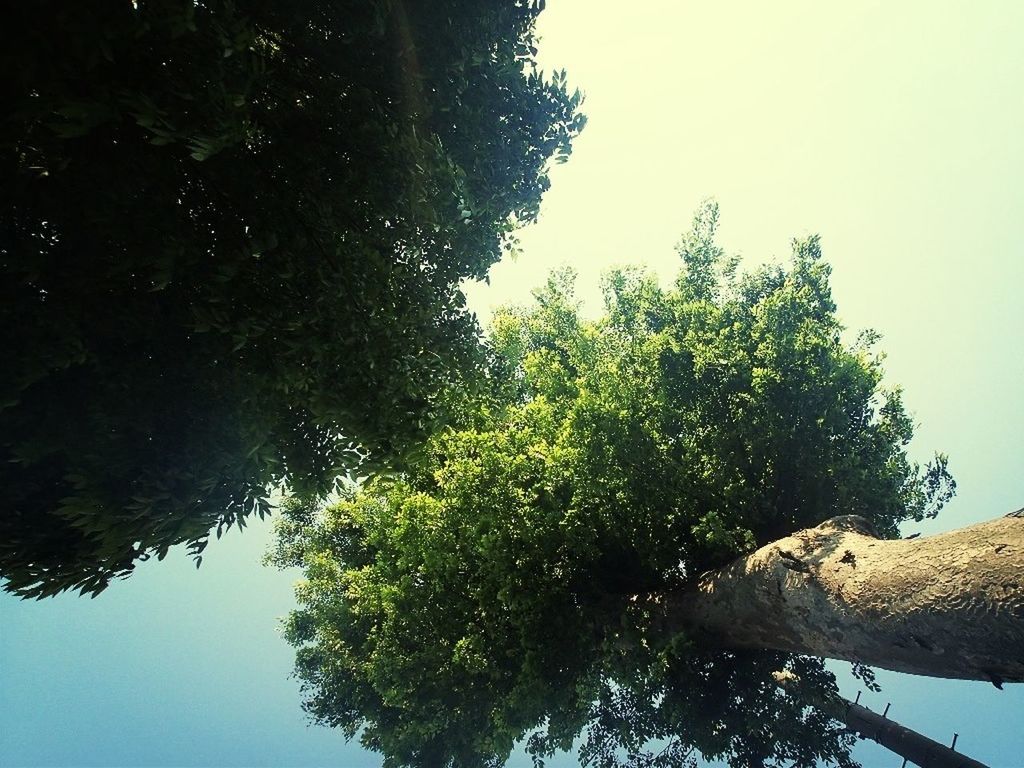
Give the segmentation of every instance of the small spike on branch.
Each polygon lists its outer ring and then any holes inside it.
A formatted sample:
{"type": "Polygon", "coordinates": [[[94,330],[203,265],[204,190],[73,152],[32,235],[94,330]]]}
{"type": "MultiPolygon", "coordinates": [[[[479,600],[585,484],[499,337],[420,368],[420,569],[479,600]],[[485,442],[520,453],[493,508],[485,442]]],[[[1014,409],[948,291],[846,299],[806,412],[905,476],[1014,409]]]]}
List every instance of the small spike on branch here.
{"type": "MultiPolygon", "coordinates": [[[[870,739],[900,756],[921,768],[988,768],[984,764],[927,737],[888,718],[888,704],[884,713],[880,715],[861,705],[839,696],[829,698],[817,697],[808,703],[844,724],[848,730],[863,738],[870,739]]],[[[797,677],[790,672],[780,671],[772,674],[777,684],[793,696],[797,677]]],[[[957,742],[954,736],[953,746],[957,742]]]]}

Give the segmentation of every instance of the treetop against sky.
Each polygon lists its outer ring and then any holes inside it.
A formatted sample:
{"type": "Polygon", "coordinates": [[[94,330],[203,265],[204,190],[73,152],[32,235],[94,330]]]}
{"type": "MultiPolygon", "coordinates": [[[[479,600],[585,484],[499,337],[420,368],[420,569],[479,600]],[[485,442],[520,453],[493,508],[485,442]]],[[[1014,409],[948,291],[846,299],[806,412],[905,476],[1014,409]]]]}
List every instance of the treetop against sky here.
{"type": "MultiPolygon", "coordinates": [[[[538,222],[521,232],[519,254],[492,267],[489,284],[467,284],[468,306],[487,324],[493,307],[525,303],[554,265],[572,263],[585,319],[599,314],[601,276],[611,266],[643,263],[669,285],[679,265],[672,247],[702,199],[714,195],[724,210],[718,238],[727,252],[742,254],[744,270],[789,250],[790,238],[818,232],[832,268],[831,289],[852,343],[859,328],[879,331],[888,380],[900,384],[916,436],[908,457],[924,465],[936,447],[949,453],[959,492],[936,519],[905,523],[901,532],[929,534],[988,519],[1021,507],[1024,415],[1019,383],[1024,378],[1021,234],[1024,110],[1016,97],[1023,74],[1024,5],[1008,0],[970,7],[922,2],[828,6],[816,2],[690,4],[664,0],[630,5],[552,0],[538,21],[538,62],[547,72],[567,68],[570,82],[586,91],[587,129],[574,142],[571,162],[553,167],[538,222]]],[[[1,707],[7,715],[0,737],[0,762],[16,765],[311,765],[380,766],[380,755],[343,742],[337,730],[306,727],[290,674],[295,654],[272,630],[273,618],[292,610],[291,583],[299,574],[254,567],[270,540],[269,525],[256,521],[243,533],[212,541],[199,571],[185,552],[173,547],[163,562],[141,562],[131,580],[117,581],[95,602],[66,595],[39,603],[0,598],[1,707]],[[139,707],[140,670],[145,670],[146,707],[139,707]]],[[[892,701],[892,717],[946,743],[959,732],[958,748],[994,766],[1016,764],[1024,750],[1024,733],[1007,725],[1024,706],[1023,688],[882,673],[883,693],[866,692],[860,699],[879,711],[892,701]]],[[[853,752],[866,766],[895,765],[892,755],[861,741],[853,752]]],[[[830,664],[845,695],[854,699],[857,683],[842,665],[830,664]]],[[[105,192],[89,175],[82,200],[105,192]]],[[[531,765],[520,748],[510,758],[516,768],[531,765]]],[[[553,758],[555,766],[578,765],[573,755],[553,758]]],[[[246,65],[233,55],[220,61],[228,68],[246,65]]]]}
{"type": "MultiPolygon", "coordinates": [[[[585,732],[581,753],[608,767],[618,749],[638,751],[651,740],[670,739],[666,761],[694,751],[740,765],[784,760],[808,766],[821,757],[847,764],[850,743],[837,725],[776,688],[771,672],[793,665],[808,688],[835,690],[821,660],[778,653],[751,634],[734,647],[697,635],[702,623],[680,623],[674,595],[691,593],[699,575],[802,528],[857,515],[873,536],[896,536],[900,523],[934,516],[956,489],[941,455],[922,468],[906,458],[912,429],[898,389],[886,388],[870,333],[851,346],[843,340],[817,238],[795,241],[790,265],[741,274],[714,240],[718,207],[707,204],[679,245],[682,272],[669,290],[639,270],[613,272],[605,278],[605,314],[593,321],[580,317],[569,272],[555,273],[528,306],[497,313],[490,336],[495,348],[492,392],[455,410],[461,417],[431,437],[421,461],[399,477],[378,479],[323,510],[292,504],[281,521],[277,565],[305,569],[297,594],[300,605],[286,623],[310,715],[384,754],[386,765],[499,765],[524,737],[538,757],[549,756],[585,732]]],[[[731,586],[723,579],[716,601],[726,603],[731,586]]],[[[791,601],[806,589],[786,581],[791,601]]],[[[804,638],[804,653],[815,654],[811,638],[804,638]]]]}

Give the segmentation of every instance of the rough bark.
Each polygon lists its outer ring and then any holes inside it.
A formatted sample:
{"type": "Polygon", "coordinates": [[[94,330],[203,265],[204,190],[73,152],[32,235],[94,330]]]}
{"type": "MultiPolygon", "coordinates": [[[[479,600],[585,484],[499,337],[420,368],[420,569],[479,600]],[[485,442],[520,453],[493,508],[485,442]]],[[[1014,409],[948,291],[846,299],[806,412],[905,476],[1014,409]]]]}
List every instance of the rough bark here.
{"type": "Polygon", "coordinates": [[[694,640],[722,649],[772,649],[855,662],[887,669],[930,676],[990,681],[1000,687],[1003,682],[1024,682],[1024,521],[1023,510],[1005,517],[926,538],[907,540],[880,540],[866,520],[856,516],[838,517],[769,544],[721,569],[703,575],[694,589],[668,596],[664,602],[669,631],[681,630],[694,640]]]}

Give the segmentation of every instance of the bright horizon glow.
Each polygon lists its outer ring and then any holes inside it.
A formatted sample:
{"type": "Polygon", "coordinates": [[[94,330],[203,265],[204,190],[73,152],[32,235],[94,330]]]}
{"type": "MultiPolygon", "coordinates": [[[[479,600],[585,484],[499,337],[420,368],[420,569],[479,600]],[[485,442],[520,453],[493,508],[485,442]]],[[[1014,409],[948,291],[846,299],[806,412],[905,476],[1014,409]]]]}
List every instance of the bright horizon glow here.
{"type": "MultiPolygon", "coordinates": [[[[485,323],[494,305],[525,302],[551,269],[569,263],[579,272],[579,293],[591,309],[598,306],[599,275],[613,265],[645,264],[667,282],[679,268],[674,246],[702,200],[713,196],[721,206],[720,245],[751,263],[788,256],[790,239],[819,232],[841,318],[850,330],[870,327],[880,332],[888,383],[904,387],[907,406],[921,425],[911,449],[922,460],[936,450],[947,451],[960,493],[936,521],[906,529],[931,533],[990,518],[1024,506],[1024,306],[1020,294],[1024,284],[1024,3],[1000,0],[979,4],[875,1],[845,4],[789,0],[774,3],[550,0],[539,25],[544,70],[567,69],[570,86],[584,90],[589,121],[568,163],[554,168],[539,223],[521,231],[522,256],[493,267],[489,286],[469,286],[470,305],[485,323]]],[[[276,633],[276,619],[292,608],[291,584],[298,575],[262,569],[258,559],[270,540],[269,525],[254,520],[243,535],[234,530],[209,546],[198,572],[180,547],[162,563],[148,562],[94,601],[67,595],[40,603],[0,596],[0,766],[379,766],[382,761],[326,729],[305,727],[291,670],[292,651],[276,633]]],[[[1020,764],[1024,747],[1024,684],[997,691],[990,685],[880,674],[884,692],[860,700],[878,711],[892,701],[891,717],[942,742],[960,733],[957,749],[996,768],[1020,764]]],[[[899,766],[895,755],[863,741],[854,752],[867,768],[899,766]]],[[[844,665],[834,666],[849,696],[855,691],[844,665]]],[[[508,765],[526,768],[531,762],[518,753],[508,765]]],[[[563,768],[576,763],[566,756],[550,764],[563,768]]]]}

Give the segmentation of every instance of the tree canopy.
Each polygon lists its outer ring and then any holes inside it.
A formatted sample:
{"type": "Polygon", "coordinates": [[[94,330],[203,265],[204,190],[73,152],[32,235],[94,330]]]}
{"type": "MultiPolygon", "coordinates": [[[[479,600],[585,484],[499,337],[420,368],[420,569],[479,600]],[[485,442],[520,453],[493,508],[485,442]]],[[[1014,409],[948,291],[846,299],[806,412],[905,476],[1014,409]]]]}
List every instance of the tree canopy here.
{"type": "Polygon", "coordinates": [[[521,738],[538,760],[570,745],[582,733],[580,757],[587,766],[677,765],[697,752],[738,765],[814,765],[819,758],[850,766],[850,739],[833,720],[778,690],[771,673],[786,667],[820,696],[836,690],[821,660],[775,652],[712,652],[680,634],[664,632],[655,609],[658,595],[690,585],[703,573],[776,538],[840,514],[860,514],[891,538],[902,521],[933,516],[954,490],[943,455],[923,468],[906,456],[913,426],[897,388],[885,387],[872,332],[844,342],[817,237],[795,242],[789,267],[768,266],[742,277],[714,240],[718,208],[709,204],[679,246],[683,270],[669,290],[640,270],[614,271],[605,281],[605,313],[595,321],[581,315],[567,271],[552,276],[531,307],[501,311],[493,323],[493,386],[487,395],[464,402],[459,423],[434,432],[419,463],[400,476],[376,479],[323,508],[292,502],[279,524],[280,537],[271,561],[305,570],[286,629],[310,716],[385,754],[385,765],[501,765],[521,738]]]}
{"type": "Polygon", "coordinates": [[[3,30],[5,119],[0,126],[0,298],[4,360],[0,375],[0,474],[5,490],[0,519],[0,572],[8,590],[30,598],[73,588],[95,593],[146,557],[185,541],[197,557],[210,533],[266,510],[267,488],[286,481],[296,494],[325,494],[338,474],[367,458],[398,456],[439,418],[438,393],[456,380],[465,387],[482,365],[477,326],[457,286],[465,278],[480,279],[512,242],[516,225],[536,218],[549,160],[564,160],[582,123],[579,93],[567,93],[563,72],[547,78],[534,66],[533,23],[543,3],[446,0],[429,3],[376,0],[368,2],[139,0],[96,5],[45,0],[6,8],[3,30]]]}

